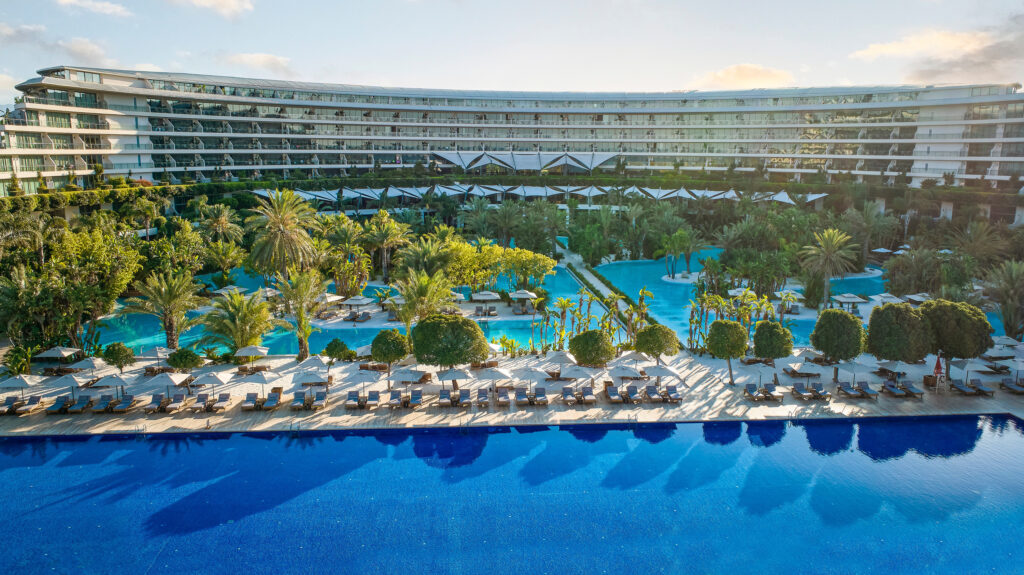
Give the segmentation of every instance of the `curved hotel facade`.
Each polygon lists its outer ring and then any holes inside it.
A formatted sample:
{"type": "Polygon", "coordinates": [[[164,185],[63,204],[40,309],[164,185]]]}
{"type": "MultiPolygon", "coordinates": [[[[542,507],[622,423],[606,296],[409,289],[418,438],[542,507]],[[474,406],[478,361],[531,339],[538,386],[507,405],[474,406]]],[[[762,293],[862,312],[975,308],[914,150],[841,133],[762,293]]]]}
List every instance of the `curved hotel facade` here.
{"type": "Polygon", "coordinates": [[[1017,84],[811,88],[713,92],[605,93],[476,91],[390,88],[267,80],[188,74],[60,66],[39,70],[39,76],[16,86],[24,94],[0,127],[0,192],[5,193],[14,172],[26,193],[35,191],[40,173],[51,188],[90,174],[99,163],[107,174],[149,179],[263,176],[275,171],[282,177],[336,176],[352,169],[406,167],[421,163],[470,170],[494,165],[515,172],[562,169],[590,171],[624,166],[626,170],[766,170],[793,179],[815,172],[891,177],[907,173],[914,183],[952,173],[958,185],[972,179],[1004,181],[1024,175],[1024,97],[1017,84]]]}

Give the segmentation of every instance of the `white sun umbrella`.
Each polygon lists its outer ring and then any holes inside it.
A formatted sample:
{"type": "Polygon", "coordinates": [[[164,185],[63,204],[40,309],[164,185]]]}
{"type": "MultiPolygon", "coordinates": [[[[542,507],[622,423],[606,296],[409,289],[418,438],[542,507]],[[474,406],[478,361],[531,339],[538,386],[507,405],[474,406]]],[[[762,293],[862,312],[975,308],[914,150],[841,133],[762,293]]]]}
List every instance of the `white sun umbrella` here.
{"type": "Polygon", "coordinates": [[[860,357],[850,360],[842,362],[838,367],[842,370],[847,371],[853,374],[853,383],[856,384],[856,375],[858,371],[862,371],[865,369],[878,368],[878,362],[869,356],[860,356],[860,357]]]}
{"type": "Polygon", "coordinates": [[[230,293],[244,293],[248,291],[247,288],[242,287],[235,285],[229,285],[212,292],[220,295],[226,295],[230,293]]]}
{"type": "Polygon", "coordinates": [[[1017,372],[1014,379],[1019,379],[1020,372],[1024,367],[1024,358],[1018,357],[1013,359],[996,362],[997,364],[1005,366],[1017,372]]]}
{"type": "Polygon", "coordinates": [[[664,377],[674,377],[680,380],[684,380],[684,376],[675,368],[667,365],[662,364],[646,367],[644,371],[647,375],[659,378],[664,377]]]}
{"type": "Polygon", "coordinates": [[[259,346],[247,346],[237,350],[234,355],[236,357],[246,357],[250,358],[250,367],[255,361],[255,357],[264,357],[268,355],[269,350],[267,347],[259,346]]]}
{"type": "Polygon", "coordinates": [[[154,346],[140,352],[136,357],[144,359],[166,359],[174,350],[164,347],[158,346],[154,346]]]}
{"type": "Polygon", "coordinates": [[[499,380],[508,380],[513,378],[513,374],[508,369],[496,367],[475,371],[476,375],[479,379],[492,381],[492,384],[499,380]]]}
{"type": "Polygon", "coordinates": [[[608,371],[610,377],[616,380],[625,379],[625,378],[634,379],[642,377],[642,375],[638,369],[634,367],[625,365],[616,365],[608,371]]]}
{"type": "Polygon", "coordinates": [[[559,350],[548,353],[544,358],[544,363],[551,364],[555,364],[560,366],[577,364],[576,359],[570,352],[562,350],[559,350]]]}
{"type": "Polygon", "coordinates": [[[994,345],[1005,346],[1016,346],[1022,343],[1010,337],[1005,335],[1001,335],[993,338],[994,345]]]}
{"type": "Polygon", "coordinates": [[[375,383],[381,380],[381,374],[380,372],[365,370],[359,370],[345,379],[346,381],[352,383],[357,383],[361,384],[361,390],[365,392],[365,383],[375,383]]]}
{"type": "Polygon", "coordinates": [[[419,382],[424,375],[428,372],[407,366],[394,371],[390,375],[391,380],[405,383],[408,382],[419,382]]]}
{"type": "Polygon", "coordinates": [[[96,369],[104,369],[110,367],[103,359],[96,357],[88,357],[72,364],[69,367],[73,369],[84,370],[89,370],[94,376],[96,369]]]}
{"type": "Polygon", "coordinates": [[[302,370],[317,369],[322,369],[329,370],[330,366],[330,360],[320,355],[312,355],[298,364],[297,367],[302,370]]]}
{"type": "Polygon", "coordinates": [[[183,385],[186,380],[190,377],[188,374],[180,373],[161,373],[149,379],[147,383],[156,385],[157,384],[167,387],[174,387],[183,385]]]}
{"type": "Polygon", "coordinates": [[[105,376],[90,387],[111,387],[115,389],[115,395],[117,395],[116,390],[120,388],[122,396],[127,386],[137,383],[140,378],[138,374],[122,374],[118,373],[105,376]]]}
{"type": "Polygon", "coordinates": [[[64,359],[72,356],[82,350],[81,349],[68,347],[56,346],[38,354],[34,357],[37,359],[64,359]]]}
{"type": "Polygon", "coordinates": [[[819,369],[808,369],[811,368],[817,368],[818,366],[804,361],[800,358],[796,358],[784,364],[792,370],[798,373],[811,374],[811,373],[820,374],[819,369]]]}
{"type": "Polygon", "coordinates": [[[372,355],[372,344],[368,344],[356,348],[355,351],[357,357],[364,357],[372,355]]]}
{"type": "Polygon", "coordinates": [[[472,294],[470,299],[473,301],[496,301],[501,299],[500,295],[492,291],[483,291],[472,294]]]}
{"type": "Polygon", "coordinates": [[[395,305],[403,305],[406,303],[406,299],[404,297],[399,295],[400,296],[395,296],[389,299],[390,302],[395,305]]]}
{"type": "Polygon", "coordinates": [[[574,384],[579,380],[588,379],[592,380],[603,370],[600,368],[587,367],[574,364],[570,364],[561,370],[559,374],[561,378],[566,379],[573,380],[574,384]]]}
{"type": "Polygon", "coordinates": [[[528,367],[520,368],[513,373],[519,378],[529,382],[544,381],[550,378],[550,374],[539,368],[532,366],[528,367]]]}
{"type": "Polygon", "coordinates": [[[327,386],[327,375],[316,369],[307,369],[293,375],[292,382],[294,384],[306,386],[315,385],[327,386]]]}
{"type": "Polygon", "coordinates": [[[203,387],[209,385],[211,388],[211,394],[216,394],[216,386],[225,384],[231,379],[232,375],[230,372],[224,371],[219,371],[215,372],[208,372],[199,376],[190,384],[195,387],[203,387]]]}
{"type": "Polygon", "coordinates": [[[442,381],[442,387],[445,380],[451,380],[455,381],[472,379],[474,376],[466,370],[459,368],[450,368],[437,373],[437,378],[442,381]]]}
{"type": "Polygon", "coordinates": [[[12,377],[0,382],[0,389],[17,389],[21,391],[22,397],[24,397],[24,390],[41,385],[47,379],[42,376],[26,374],[20,374],[12,377]]]}
{"type": "Polygon", "coordinates": [[[277,296],[281,294],[280,290],[274,288],[268,287],[264,287],[259,289],[255,292],[258,296],[264,299],[270,299],[277,296]]]}
{"type": "Polygon", "coordinates": [[[537,297],[535,293],[524,289],[520,289],[510,294],[509,298],[518,300],[523,299],[534,299],[537,297]]]}
{"type": "Polygon", "coordinates": [[[743,295],[749,289],[744,287],[739,287],[728,290],[727,294],[731,297],[739,297],[743,295]]]}
{"type": "Polygon", "coordinates": [[[318,303],[328,304],[343,300],[344,298],[341,296],[327,292],[324,292],[316,297],[314,301],[318,303]]]}
{"type": "Polygon", "coordinates": [[[989,369],[988,365],[984,362],[974,359],[966,359],[962,360],[958,360],[950,362],[952,366],[964,371],[964,381],[969,383],[969,375],[971,371],[977,371],[989,369]]]}
{"type": "Polygon", "coordinates": [[[374,299],[362,295],[358,295],[348,299],[344,301],[344,304],[350,307],[358,307],[374,303],[374,299]]]}
{"type": "MultiPolygon", "coordinates": [[[[465,296],[460,292],[454,291],[454,289],[451,293],[452,300],[457,302],[461,302],[465,301],[465,296]]],[[[404,299],[403,302],[404,304],[404,299]]]]}
{"type": "Polygon", "coordinates": [[[889,254],[893,253],[893,251],[883,247],[879,247],[871,250],[873,253],[882,254],[889,254]]]}
{"type": "Polygon", "coordinates": [[[791,289],[787,289],[774,292],[775,296],[780,298],[790,296],[798,300],[805,299],[802,293],[795,291],[791,289]]]}
{"type": "Polygon", "coordinates": [[[653,361],[650,357],[643,353],[634,350],[626,353],[613,360],[614,363],[619,364],[628,362],[632,362],[634,367],[639,363],[648,363],[653,361]]]}

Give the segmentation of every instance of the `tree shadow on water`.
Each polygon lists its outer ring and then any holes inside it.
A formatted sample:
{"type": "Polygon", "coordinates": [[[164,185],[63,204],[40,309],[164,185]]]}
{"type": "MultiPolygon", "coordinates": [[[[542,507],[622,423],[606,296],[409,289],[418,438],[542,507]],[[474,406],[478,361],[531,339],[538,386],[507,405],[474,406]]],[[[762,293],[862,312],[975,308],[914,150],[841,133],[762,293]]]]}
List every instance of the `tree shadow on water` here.
{"type": "Polygon", "coordinates": [[[912,450],[924,456],[946,458],[969,453],[974,449],[983,432],[979,416],[956,416],[936,418],[906,418],[886,420],[869,420],[858,424],[858,450],[876,461],[900,458],[912,450]]]}
{"type": "Polygon", "coordinates": [[[751,421],[747,422],[747,436],[750,443],[756,447],[769,447],[782,441],[786,433],[787,422],[783,421],[764,420],[766,421],[751,421]]]}
{"type": "Polygon", "coordinates": [[[525,463],[518,474],[529,485],[536,486],[569,474],[585,467],[591,463],[596,456],[623,453],[628,450],[625,431],[614,431],[610,434],[608,429],[590,431],[576,428],[549,433],[545,436],[544,449],[525,463]],[[580,440],[578,433],[584,434],[585,440],[580,440]]]}
{"type": "Polygon", "coordinates": [[[704,441],[713,445],[728,445],[739,439],[743,433],[742,422],[738,421],[723,421],[719,422],[706,422],[702,424],[704,441]]]}
{"type": "Polygon", "coordinates": [[[854,425],[851,421],[841,420],[803,420],[793,422],[794,426],[802,427],[805,432],[808,444],[811,450],[821,455],[830,456],[850,450],[855,432],[854,425]]]}

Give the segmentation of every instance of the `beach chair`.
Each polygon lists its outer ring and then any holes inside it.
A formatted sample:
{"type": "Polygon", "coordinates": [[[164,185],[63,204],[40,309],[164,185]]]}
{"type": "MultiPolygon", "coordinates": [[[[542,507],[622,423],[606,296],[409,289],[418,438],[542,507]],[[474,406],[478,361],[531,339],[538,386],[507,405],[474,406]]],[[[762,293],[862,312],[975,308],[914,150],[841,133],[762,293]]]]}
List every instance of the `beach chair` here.
{"type": "Polygon", "coordinates": [[[1020,386],[1010,378],[1003,378],[1000,383],[1000,387],[1005,390],[1015,394],[1024,394],[1024,387],[1020,386]]]}
{"type": "Polygon", "coordinates": [[[820,382],[815,382],[811,384],[810,391],[814,399],[828,401],[832,398],[831,392],[824,389],[824,384],[820,382]]]}
{"type": "Polygon", "coordinates": [[[811,399],[813,396],[808,390],[803,382],[794,382],[791,389],[792,395],[798,399],[803,400],[811,399]]]}
{"type": "Polygon", "coordinates": [[[496,306],[488,306],[487,309],[487,315],[493,317],[493,316],[497,316],[498,314],[496,306]]]}
{"type": "Polygon", "coordinates": [[[508,407],[511,402],[508,394],[508,390],[504,388],[499,388],[496,393],[496,403],[498,407],[508,407]]]}
{"type": "Polygon", "coordinates": [[[990,397],[994,396],[994,390],[991,388],[986,386],[982,383],[980,379],[970,379],[969,386],[974,389],[980,394],[990,397]]]}
{"type": "Polygon", "coordinates": [[[843,381],[837,384],[837,392],[847,397],[854,398],[863,398],[867,396],[859,389],[854,387],[848,382],[843,381]]]}
{"type": "Polygon", "coordinates": [[[561,395],[563,403],[567,405],[572,406],[577,403],[577,399],[575,395],[572,387],[568,386],[563,386],[561,395]]]}
{"type": "Polygon", "coordinates": [[[460,389],[458,396],[457,405],[460,407],[472,407],[472,402],[470,390],[466,389],[460,389]]]}
{"type": "Polygon", "coordinates": [[[185,394],[174,394],[172,401],[165,406],[165,413],[173,413],[180,410],[184,408],[186,402],[186,398],[185,394]]]}
{"type": "Polygon", "coordinates": [[[533,404],[546,406],[549,402],[546,392],[546,389],[542,387],[536,387],[534,391],[533,404]]]}
{"type": "Polygon", "coordinates": [[[863,396],[869,399],[877,400],[879,393],[872,388],[869,383],[861,381],[855,384],[854,388],[862,392],[863,396]]]}
{"type": "MultiPolygon", "coordinates": [[[[317,391],[314,397],[311,405],[311,409],[315,411],[326,408],[328,403],[328,395],[326,391],[317,391]]],[[[375,391],[370,393],[376,393],[375,391]]]]}
{"type": "Polygon", "coordinates": [[[637,404],[641,402],[641,397],[638,390],[637,386],[633,385],[629,385],[625,387],[625,392],[622,394],[625,401],[632,404],[637,404]]]}
{"type": "Polygon", "coordinates": [[[664,402],[664,398],[659,391],[656,385],[647,385],[644,390],[644,394],[648,401],[654,403],[659,403],[664,402]]]}
{"type": "Polygon", "coordinates": [[[443,389],[439,391],[438,402],[440,407],[451,407],[453,404],[451,393],[451,390],[447,389],[443,389]]]}
{"type": "Polygon", "coordinates": [[[362,323],[370,320],[371,316],[370,312],[364,311],[353,321],[357,323],[362,323]]]}
{"type": "Polygon", "coordinates": [[[973,388],[964,385],[963,381],[958,379],[953,379],[950,383],[950,387],[954,390],[960,392],[961,394],[971,396],[980,395],[980,392],[973,388]]]}
{"type": "Polygon", "coordinates": [[[346,409],[358,409],[360,405],[359,391],[351,391],[347,393],[346,398],[343,404],[346,409]]]}
{"type": "Polygon", "coordinates": [[[70,396],[61,396],[56,399],[54,403],[47,407],[45,411],[47,415],[62,414],[66,413],[68,408],[71,404],[71,400],[70,396]]]}
{"type": "Polygon", "coordinates": [[[579,396],[580,402],[586,405],[596,404],[597,400],[592,386],[585,386],[580,390],[580,394],[579,396]]]}
{"type": "Polygon", "coordinates": [[[102,395],[98,401],[91,407],[92,413],[101,413],[108,412],[115,405],[115,399],[113,395],[102,395]]]}
{"type": "Polygon", "coordinates": [[[605,391],[608,398],[611,403],[623,403],[624,401],[617,387],[613,385],[606,387],[605,391]]]}
{"type": "Polygon", "coordinates": [[[484,306],[476,306],[474,312],[474,316],[480,317],[484,315],[484,306]]]}
{"type": "Polygon", "coordinates": [[[396,313],[395,310],[390,310],[389,309],[388,314],[386,321],[390,322],[394,321],[398,321],[398,318],[396,313]]]}
{"type": "Polygon", "coordinates": [[[897,387],[907,393],[910,397],[915,398],[923,398],[924,392],[919,388],[918,388],[911,383],[900,380],[896,382],[897,387]]]}
{"type": "Polygon", "coordinates": [[[169,402],[162,393],[153,395],[149,404],[144,407],[144,412],[147,414],[151,414],[162,410],[169,402]]]}
{"type": "Polygon", "coordinates": [[[18,408],[24,405],[25,402],[20,400],[18,396],[11,395],[5,398],[3,404],[0,404],[0,414],[4,415],[15,414],[18,408]]]}
{"type": "Polygon", "coordinates": [[[477,394],[476,405],[482,408],[489,408],[489,394],[487,388],[481,388],[477,390],[477,394]]]}
{"type": "Polygon", "coordinates": [[[223,411],[227,410],[231,400],[231,393],[222,393],[219,394],[215,403],[210,407],[213,412],[223,411]]]}
{"type": "Polygon", "coordinates": [[[257,409],[259,397],[258,393],[247,393],[245,398],[241,404],[241,411],[253,411],[257,409]]]}
{"type": "Polygon", "coordinates": [[[380,400],[380,391],[369,391],[365,400],[364,405],[366,408],[375,407],[379,406],[380,400]]]}
{"type": "Polygon", "coordinates": [[[410,394],[409,405],[410,409],[411,408],[419,407],[422,403],[422,390],[413,390],[410,394]]]}
{"type": "Polygon", "coordinates": [[[896,384],[897,383],[887,380],[882,383],[881,391],[889,394],[894,397],[898,397],[902,398],[909,397],[909,394],[904,390],[899,388],[896,384]]]}
{"type": "Polygon", "coordinates": [[[753,401],[760,401],[765,399],[758,388],[756,384],[749,383],[744,385],[743,393],[746,398],[753,401]]]}
{"type": "Polygon", "coordinates": [[[194,413],[198,413],[207,411],[210,405],[211,398],[209,393],[198,393],[195,401],[189,409],[194,413]]]}
{"type": "Polygon", "coordinates": [[[666,386],[662,392],[662,396],[665,402],[673,403],[677,403],[681,402],[681,395],[678,390],[676,386],[666,386]]]}
{"type": "Polygon", "coordinates": [[[530,404],[530,403],[526,388],[518,387],[515,390],[515,402],[517,406],[525,406],[530,404]]]}
{"type": "Polygon", "coordinates": [[[78,399],[72,406],[68,407],[67,413],[72,414],[80,414],[93,405],[94,402],[91,395],[81,395],[78,399]]]}
{"type": "Polygon", "coordinates": [[[34,411],[42,406],[42,397],[37,395],[35,396],[30,396],[28,402],[16,408],[14,412],[18,415],[24,415],[34,411]]]}
{"type": "Polygon", "coordinates": [[[266,399],[261,406],[260,406],[262,410],[269,411],[273,410],[280,406],[281,400],[281,393],[277,392],[272,392],[268,394],[266,399]]]}
{"type": "Polygon", "coordinates": [[[134,395],[126,395],[121,398],[121,401],[114,406],[111,411],[116,414],[124,414],[135,405],[136,399],[134,395]]]}
{"type": "Polygon", "coordinates": [[[386,405],[392,409],[397,408],[403,407],[403,399],[402,394],[400,390],[392,390],[386,405]]]}
{"type": "Polygon", "coordinates": [[[768,400],[782,402],[784,398],[783,394],[777,390],[777,387],[772,383],[764,383],[761,390],[762,395],[768,400]]]}

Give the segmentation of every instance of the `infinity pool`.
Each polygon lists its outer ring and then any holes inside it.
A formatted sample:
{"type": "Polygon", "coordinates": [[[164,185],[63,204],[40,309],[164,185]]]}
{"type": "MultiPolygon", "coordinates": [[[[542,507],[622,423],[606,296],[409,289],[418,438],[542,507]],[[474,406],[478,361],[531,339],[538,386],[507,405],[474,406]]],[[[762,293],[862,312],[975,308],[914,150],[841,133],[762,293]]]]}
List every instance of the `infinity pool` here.
{"type": "Polygon", "coordinates": [[[145,440],[123,437],[0,439],[0,483],[5,565],[13,573],[402,573],[783,573],[1020,573],[1024,568],[1019,535],[1024,515],[1024,427],[1019,420],[1001,416],[976,417],[688,424],[635,427],[516,428],[301,434],[245,434],[154,437],[145,440]]]}

